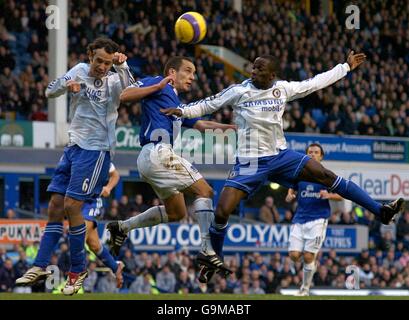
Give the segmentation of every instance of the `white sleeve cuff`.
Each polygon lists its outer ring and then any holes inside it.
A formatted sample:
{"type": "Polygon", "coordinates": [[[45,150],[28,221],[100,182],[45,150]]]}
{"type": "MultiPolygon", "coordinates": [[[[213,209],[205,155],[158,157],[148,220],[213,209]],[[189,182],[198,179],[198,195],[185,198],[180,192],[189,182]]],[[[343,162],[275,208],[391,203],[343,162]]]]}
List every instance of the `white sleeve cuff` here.
{"type": "Polygon", "coordinates": [[[176,108],[182,111],[182,118],[185,114],[185,112],[184,105],[180,105],[176,108]]]}
{"type": "Polygon", "coordinates": [[[346,70],[348,73],[350,71],[350,67],[348,63],[346,61],[343,65],[342,63],[343,66],[346,70]]]}
{"type": "Polygon", "coordinates": [[[128,66],[126,61],[123,62],[123,63],[119,65],[115,65],[115,63],[113,66],[115,70],[120,69],[127,69],[130,67],[128,66]]]}

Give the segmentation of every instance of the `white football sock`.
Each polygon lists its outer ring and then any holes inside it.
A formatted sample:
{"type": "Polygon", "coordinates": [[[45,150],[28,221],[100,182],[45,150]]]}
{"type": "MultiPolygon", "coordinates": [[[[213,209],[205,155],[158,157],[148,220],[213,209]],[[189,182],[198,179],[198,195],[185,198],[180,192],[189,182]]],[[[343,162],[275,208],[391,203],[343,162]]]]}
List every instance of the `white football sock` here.
{"type": "Polygon", "coordinates": [[[148,227],[157,225],[161,223],[168,223],[168,216],[164,206],[155,206],[139,214],[124,221],[119,221],[119,226],[120,230],[126,233],[134,229],[139,228],[148,227]]]}
{"type": "Polygon", "coordinates": [[[308,264],[304,263],[303,272],[303,282],[301,288],[302,289],[304,289],[309,290],[311,286],[312,282],[313,276],[316,270],[316,264],[314,260],[312,263],[308,264]]]}
{"type": "Polygon", "coordinates": [[[209,229],[212,222],[214,218],[214,213],[212,199],[208,198],[199,198],[194,201],[193,206],[194,206],[195,214],[197,220],[200,228],[201,238],[201,250],[205,253],[209,255],[214,255],[215,253],[212,247],[210,239],[209,229]]]}

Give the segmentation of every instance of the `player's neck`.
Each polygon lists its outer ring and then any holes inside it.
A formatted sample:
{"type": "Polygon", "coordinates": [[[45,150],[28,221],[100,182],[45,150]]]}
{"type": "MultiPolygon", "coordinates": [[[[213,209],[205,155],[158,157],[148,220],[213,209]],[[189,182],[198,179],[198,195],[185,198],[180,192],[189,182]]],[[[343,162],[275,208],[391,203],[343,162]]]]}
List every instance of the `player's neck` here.
{"type": "Polygon", "coordinates": [[[255,84],[253,81],[253,85],[258,89],[262,90],[266,90],[272,87],[274,82],[274,81],[269,82],[271,83],[265,84],[255,84]]]}

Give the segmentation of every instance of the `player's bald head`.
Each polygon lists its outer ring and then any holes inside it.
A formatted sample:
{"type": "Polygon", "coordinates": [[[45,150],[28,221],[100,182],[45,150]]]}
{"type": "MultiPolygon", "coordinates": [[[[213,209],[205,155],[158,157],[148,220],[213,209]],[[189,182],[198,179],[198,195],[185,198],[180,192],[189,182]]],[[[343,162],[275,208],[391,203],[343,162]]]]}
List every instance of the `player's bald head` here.
{"type": "Polygon", "coordinates": [[[261,56],[260,56],[255,60],[260,59],[261,59],[265,61],[268,67],[270,72],[275,73],[277,72],[277,60],[274,56],[270,55],[263,55],[261,56]]]}

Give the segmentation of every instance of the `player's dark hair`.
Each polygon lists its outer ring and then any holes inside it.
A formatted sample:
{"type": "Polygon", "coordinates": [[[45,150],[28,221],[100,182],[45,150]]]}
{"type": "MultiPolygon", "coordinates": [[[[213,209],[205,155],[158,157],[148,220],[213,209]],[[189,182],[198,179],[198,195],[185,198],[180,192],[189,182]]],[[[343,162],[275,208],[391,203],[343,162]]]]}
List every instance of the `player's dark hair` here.
{"type": "Polygon", "coordinates": [[[320,144],[316,143],[313,143],[309,145],[306,149],[306,153],[308,153],[308,149],[311,147],[318,147],[320,149],[322,157],[324,157],[324,152],[323,148],[320,144]]]}
{"type": "Polygon", "coordinates": [[[93,50],[104,48],[107,53],[112,54],[119,51],[119,45],[115,42],[108,38],[104,37],[99,37],[89,44],[87,48],[87,52],[89,55],[93,53],[95,51],[93,50]]]}
{"type": "Polygon", "coordinates": [[[184,61],[188,61],[192,63],[194,62],[190,59],[184,56],[175,56],[171,58],[167,61],[167,62],[164,69],[164,75],[165,77],[168,76],[168,73],[170,69],[174,69],[177,71],[179,70],[183,62],[184,61]]]}
{"type": "Polygon", "coordinates": [[[278,64],[278,60],[274,56],[265,54],[267,55],[262,55],[258,57],[264,59],[268,61],[268,63],[270,70],[276,74],[278,73],[279,66],[278,64]]]}

